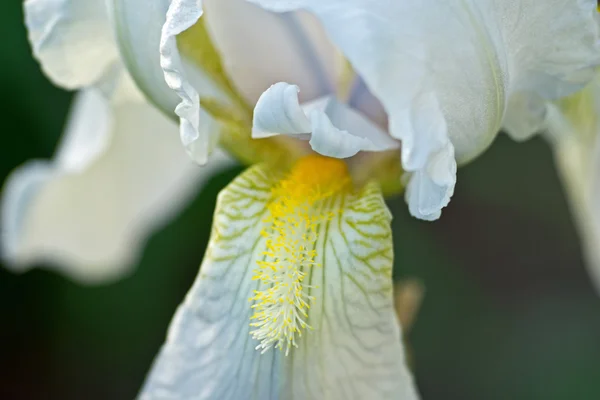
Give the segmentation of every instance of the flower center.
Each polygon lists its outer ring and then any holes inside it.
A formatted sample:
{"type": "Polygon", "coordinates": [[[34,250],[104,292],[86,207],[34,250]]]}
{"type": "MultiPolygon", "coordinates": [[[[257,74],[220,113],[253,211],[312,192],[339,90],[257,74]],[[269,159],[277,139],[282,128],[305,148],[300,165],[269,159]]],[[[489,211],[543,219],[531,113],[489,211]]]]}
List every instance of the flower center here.
{"type": "Polygon", "coordinates": [[[326,201],[333,196],[349,191],[351,186],[350,177],[345,163],[341,160],[312,155],[301,159],[296,163],[287,176],[274,186],[271,201],[268,206],[268,217],[264,220],[265,226],[261,234],[266,240],[267,251],[263,252],[264,260],[257,262],[258,268],[254,270],[253,280],[260,280],[262,290],[256,290],[249,300],[254,302],[250,326],[254,328],[250,333],[259,343],[256,349],[262,349],[262,353],[274,347],[285,351],[287,355],[292,347],[297,347],[296,338],[301,336],[303,329],[312,329],[308,323],[308,311],[311,303],[316,300],[310,294],[311,286],[303,283],[309,269],[320,264],[316,263],[317,253],[316,247],[318,227],[321,223],[331,219],[334,215],[326,206],[326,201]]]}

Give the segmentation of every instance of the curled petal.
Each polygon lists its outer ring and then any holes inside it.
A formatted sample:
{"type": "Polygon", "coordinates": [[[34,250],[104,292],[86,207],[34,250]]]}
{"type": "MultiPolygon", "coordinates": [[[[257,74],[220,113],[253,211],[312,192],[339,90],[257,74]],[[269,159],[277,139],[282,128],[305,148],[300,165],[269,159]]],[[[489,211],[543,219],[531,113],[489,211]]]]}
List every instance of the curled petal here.
{"type": "Polygon", "coordinates": [[[180,134],[184,143],[189,147],[191,143],[198,142],[192,155],[195,161],[202,165],[206,163],[211,149],[210,144],[216,141],[208,136],[216,134],[215,130],[211,132],[201,128],[201,117],[206,114],[200,108],[200,96],[187,77],[183,62],[177,46],[177,36],[194,25],[199,19],[203,13],[201,0],[173,0],[168,9],[165,23],[162,28],[160,46],[160,61],[167,84],[181,99],[174,112],[180,119],[180,134]]]}
{"type": "Polygon", "coordinates": [[[254,111],[253,127],[252,134],[253,138],[263,138],[283,134],[294,135],[309,134],[312,130],[310,122],[299,104],[298,94],[299,90],[298,86],[281,82],[273,85],[259,98],[254,111]]]}
{"type": "Polygon", "coordinates": [[[339,158],[347,158],[352,156],[363,150],[370,150],[375,147],[373,143],[367,139],[352,135],[348,132],[339,129],[334,126],[328,116],[323,112],[315,110],[311,112],[312,131],[311,138],[309,142],[311,148],[320,154],[330,157],[339,158]]]}
{"type": "Polygon", "coordinates": [[[354,155],[361,151],[382,151],[397,148],[398,144],[378,127],[354,110],[330,97],[319,99],[300,107],[298,97],[299,87],[281,82],[270,87],[260,98],[255,107],[252,136],[257,139],[281,134],[294,136],[303,139],[310,139],[310,144],[313,150],[322,155],[338,158],[346,158],[354,155]]]}
{"type": "Polygon", "coordinates": [[[408,183],[406,190],[405,197],[412,215],[420,219],[431,221],[439,218],[443,207],[447,206],[453,194],[456,181],[456,162],[454,156],[454,150],[452,144],[448,142],[445,147],[430,157],[425,167],[410,174],[408,183]]]}

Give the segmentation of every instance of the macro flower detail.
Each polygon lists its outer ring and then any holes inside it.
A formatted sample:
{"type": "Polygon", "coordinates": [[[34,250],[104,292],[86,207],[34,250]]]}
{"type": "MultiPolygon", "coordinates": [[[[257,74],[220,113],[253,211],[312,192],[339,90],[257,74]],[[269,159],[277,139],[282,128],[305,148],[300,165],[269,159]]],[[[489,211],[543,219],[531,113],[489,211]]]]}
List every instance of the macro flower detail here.
{"type": "Polygon", "coordinates": [[[67,89],[79,89],[64,138],[53,161],[27,163],[7,180],[2,203],[2,255],[19,271],[38,261],[54,263],[77,280],[92,283],[120,277],[136,260],[147,235],[183,207],[210,172],[230,164],[229,154],[248,167],[219,194],[209,243],[196,279],[172,321],[168,335],[141,390],[141,400],[190,399],[388,399],[417,400],[418,394],[407,366],[398,315],[410,321],[423,290],[413,289],[412,306],[394,311],[392,271],[394,256],[390,213],[382,197],[403,194],[413,217],[429,221],[438,219],[454,194],[458,167],[473,160],[489,147],[502,127],[518,141],[545,129],[555,148],[557,161],[571,196],[589,257],[600,264],[596,249],[600,235],[596,186],[598,117],[597,69],[600,64],[600,34],[597,3],[590,0],[387,0],[25,0],[25,16],[34,55],[52,81],[67,89]]]}
{"type": "Polygon", "coordinates": [[[273,347],[285,350],[287,356],[292,346],[297,347],[296,338],[306,328],[313,329],[306,322],[310,305],[316,298],[309,293],[319,288],[304,283],[305,279],[313,274],[312,268],[319,265],[314,261],[318,257],[315,245],[318,238],[318,225],[328,223],[335,215],[336,196],[344,196],[351,183],[344,162],[311,156],[300,161],[290,175],[273,188],[273,199],[267,207],[269,214],[265,220],[266,226],[260,234],[266,238],[265,259],[257,261],[258,267],[252,280],[259,280],[266,288],[262,290],[256,290],[250,300],[255,302],[252,307],[255,311],[251,319],[257,321],[250,324],[254,329],[250,333],[255,339],[261,342],[258,346],[264,352],[273,347]]]}
{"type": "Polygon", "coordinates": [[[252,167],[233,181],[219,196],[210,243],[197,279],[173,320],[167,340],[156,360],[141,395],[142,399],[172,398],[177,399],[193,398],[197,399],[338,398],[417,399],[412,379],[405,365],[399,325],[394,311],[391,274],[393,254],[390,225],[391,216],[376,185],[370,183],[363,188],[354,188],[344,162],[319,156],[300,158],[288,172],[270,169],[264,165],[252,167]]]}

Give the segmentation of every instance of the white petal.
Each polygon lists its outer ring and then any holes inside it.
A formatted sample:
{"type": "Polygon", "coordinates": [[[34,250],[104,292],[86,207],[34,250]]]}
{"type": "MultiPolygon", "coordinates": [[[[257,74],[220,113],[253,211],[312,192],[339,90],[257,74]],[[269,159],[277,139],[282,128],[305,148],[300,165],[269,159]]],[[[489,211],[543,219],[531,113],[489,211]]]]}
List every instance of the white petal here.
{"type": "Polygon", "coordinates": [[[105,95],[98,90],[88,90],[78,93],[71,107],[70,114],[62,141],[57,151],[55,161],[60,169],[74,173],[82,173],[102,155],[110,144],[111,136],[112,115],[110,105],[105,99],[105,95]]]}
{"type": "Polygon", "coordinates": [[[338,129],[332,124],[328,116],[323,111],[313,110],[310,116],[312,127],[312,134],[309,143],[312,149],[318,153],[329,157],[340,158],[347,158],[353,156],[362,150],[366,150],[371,148],[372,144],[369,140],[352,135],[346,131],[338,129]]]}
{"type": "Polygon", "coordinates": [[[296,348],[286,357],[284,352],[272,349],[263,354],[255,349],[257,342],[251,337],[249,324],[252,311],[248,298],[261,288],[260,280],[251,280],[256,262],[266,250],[265,238],[260,235],[271,193],[270,189],[276,182],[264,167],[254,167],[240,176],[219,195],[211,239],[197,279],[172,321],[167,340],[156,359],[139,399],[218,399],[222,400],[271,399],[416,399],[417,395],[412,378],[405,365],[399,327],[393,308],[391,274],[393,257],[389,213],[378,190],[371,185],[359,193],[345,195],[328,204],[336,217],[318,229],[317,261],[322,264],[306,277],[315,301],[309,311],[308,321],[315,330],[301,334],[296,348]]]}
{"type": "Polygon", "coordinates": [[[138,86],[147,97],[156,104],[168,115],[173,114],[179,98],[169,87],[165,81],[164,74],[160,64],[160,54],[158,50],[160,46],[161,30],[165,22],[170,0],[145,1],[127,0],[106,0],[110,7],[110,14],[122,56],[122,59],[138,86]]]}
{"type": "MultiPolygon", "coordinates": [[[[408,171],[415,171],[424,168],[429,158],[447,144],[448,140],[448,135],[446,121],[442,113],[438,100],[434,94],[430,92],[428,93],[423,93],[416,98],[413,106],[410,110],[407,118],[399,119],[406,124],[402,128],[402,160],[404,169],[408,171]]],[[[397,127],[394,120],[391,126],[392,130],[397,131],[397,127]]]]}
{"type": "Polygon", "coordinates": [[[342,102],[340,102],[333,96],[329,96],[304,104],[303,109],[306,113],[310,115],[314,109],[321,110],[327,115],[333,125],[339,129],[348,132],[353,136],[366,139],[365,146],[361,150],[372,151],[381,151],[385,150],[396,149],[400,147],[400,143],[368,118],[354,108],[342,102]]]}
{"type": "Polygon", "coordinates": [[[251,104],[255,103],[263,91],[273,84],[280,81],[294,82],[302,88],[302,101],[318,97],[333,92],[335,79],[337,52],[326,36],[321,26],[312,15],[301,12],[279,15],[268,12],[243,0],[205,0],[206,22],[212,37],[223,58],[223,63],[233,82],[251,104]]]}
{"type": "Polygon", "coordinates": [[[200,99],[217,101],[219,105],[240,107],[240,102],[220,70],[218,54],[213,51],[211,39],[203,36],[200,18],[203,14],[202,0],[159,0],[148,3],[144,0],[107,0],[111,6],[114,23],[124,61],[140,88],[152,102],[158,105],[166,114],[180,119],[180,135],[187,152],[194,161],[200,164],[206,163],[208,155],[218,142],[218,134],[222,127],[200,106],[200,99]],[[188,36],[182,39],[181,33],[186,31],[188,36]],[[177,42],[185,39],[184,45],[177,42]]]}
{"type": "Polygon", "coordinates": [[[361,151],[383,151],[399,147],[398,143],[365,118],[347,106],[338,102],[332,97],[325,97],[300,106],[298,97],[299,87],[282,82],[273,85],[265,91],[258,101],[254,111],[253,130],[252,134],[253,138],[263,138],[282,134],[294,136],[303,139],[310,138],[310,144],[313,150],[320,154],[331,157],[342,158],[350,157],[361,151]]]}
{"type": "Polygon", "coordinates": [[[589,272],[598,291],[600,292],[600,117],[600,77],[596,77],[592,84],[581,92],[563,101],[560,105],[554,104],[548,104],[547,121],[548,137],[553,145],[558,172],[564,184],[573,215],[580,234],[583,252],[589,272]]]}
{"type": "Polygon", "coordinates": [[[537,133],[541,132],[544,126],[546,115],[546,101],[538,95],[534,93],[519,92],[512,95],[508,103],[505,117],[503,123],[503,128],[514,140],[521,141],[527,140],[537,133]]]}
{"type": "Polygon", "coordinates": [[[104,2],[103,0],[26,0],[24,4],[25,19],[34,54],[41,64],[44,71],[56,84],[69,88],[77,88],[89,85],[99,80],[118,59],[118,52],[113,37],[104,2]]]}
{"type": "Polygon", "coordinates": [[[160,61],[167,84],[181,99],[175,110],[176,115],[180,117],[180,135],[188,144],[197,141],[201,142],[199,147],[200,151],[195,154],[194,160],[204,165],[207,161],[210,150],[208,143],[215,141],[208,136],[217,132],[208,132],[200,128],[202,112],[200,106],[200,97],[197,91],[191,84],[186,75],[183,62],[177,47],[177,35],[193,26],[199,19],[203,13],[201,0],[172,0],[167,13],[166,21],[162,28],[160,46],[160,61]]]}
{"type": "Polygon", "coordinates": [[[456,163],[452,144],[448,143],[445,147],[430,158],[425,167],[411,174],[406,189],[405,197],[412,215],[420,219],[431,221],[439,218],[443,207],[447,206],[454,191],[456,180],[456,163]]]}
{"type": "Polygon", "coordinates": [[[166,83],[179,97],[181,101],[175,109],[175,113],[180,119],[180,135],[188,153],[198,164],[205,164],[210,153],[216,145],[219,131],[216,127],[216,122],[211,120],[208,115],[200,106],[200,94],[219,98],[223,97],[223,93],[213,85],[209,78],[203,71],[188,60],[182,58],[177,45],[177,36],[197,23],[203,13],[202,0],[172,0],[168,9],[165,22],[162,28],[160,44],[160,63],[166,83]]]}
{"type": "MultiPolygon", "coordinates": [[[[204,180],[223,164],[212,164],[210,170],[201,169],[191,163],[183,152],[176,135],[176,126],[147,103],[130,100],[139,97],[117,90],[110,104],[97,89],[88,89],[78,95],[71,120],[63,142],[53,162],[31,162],[16,170],[9,178],[4,189],[2,228],[2,243],[4,260],[15,270],[26,270],[38,262],[48,263],[77,280],[85,282],[97,282],[116,278],[127,272],[136,262],[148,235],[167,221],[184,206],[204,180]]],[[[133,88],[132,82],[119,84],[120,89],[133,88]]]]}
{"type": "Polygon", "coordinates": [[[273,85],[265,91],[258,101],[254,110],[252,138],[263,138],[283,134],[295,135],[300,134],[307,134],[311,132],[312,128],[309,120],[300,106],[298,96],[299,88],[295,85],[280,82],[273,85]]]}
{"type": "MultiPolygon", "coordinates": [[[[273,11],[282,12],[304,9],[313,13],[320,19],[331,39],[344,53],[376,97],[380,100],[390,116],[391,135],[403,141],[403,153],[411,155],[403,160],[403,167],[410,172],[436,154],[441,147],[421,137],[429,137],[428,124],[422,124],[427,131],[415,131],[415,120],[427,121],[428,107],[422,107],[421,98],[431,92],[439,104],[449,137],[455,149],[457,160],[462,163],[471,160],[490,145],[501,125],[507,100],[514,92],[531,91],[545,98],[568,94],[588,82],[599,59],[596,2],[592,0],[469,0],[458,2],[440,2],[436,0],[408,1],[332,0],[326,2],[319,0],[248,0],[273,11]]],[[[442,123],[436,116],[434,125],[442,123]]]]}

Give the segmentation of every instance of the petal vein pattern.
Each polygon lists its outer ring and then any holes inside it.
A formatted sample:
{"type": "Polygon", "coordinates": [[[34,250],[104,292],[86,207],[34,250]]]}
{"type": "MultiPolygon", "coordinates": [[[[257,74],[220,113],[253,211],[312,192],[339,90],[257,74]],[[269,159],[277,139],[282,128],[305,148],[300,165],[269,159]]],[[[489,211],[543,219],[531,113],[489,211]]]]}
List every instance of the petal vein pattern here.
{"type": "Polygon", "coordinates": [[[393,255],[389,212],[376,185],[369,185],[355,191],[344,178],[345,166],[342,161],[313,156],[302,160],[285,176],[272,174],[265,166],[253,167],[234,181],[219,196],[211,240],[198,277],[172,322],[167,341],[158,356],[142,392],[141,399],[301,399],[316,398],[339,399],[417,399],[412,378],[405,365],[400,330],[393,308],[391,274],[393,255]],[[300,283],[289,291],[284,285],[288,278],[300,283]],[[250,318],[261,313],[269,314],[270,319],[250,318]],[[302,323],[292,320],[289,315],[301,316],[302,323]],[[273,301],[260,305],[269,296],[273,301]],[[275,329],[288,326],[270,336],[275,329]],[[301,185],[308,179],[313,185],[301,185]],[[314,162],[319,158],[327,163],[314,162]]]}

